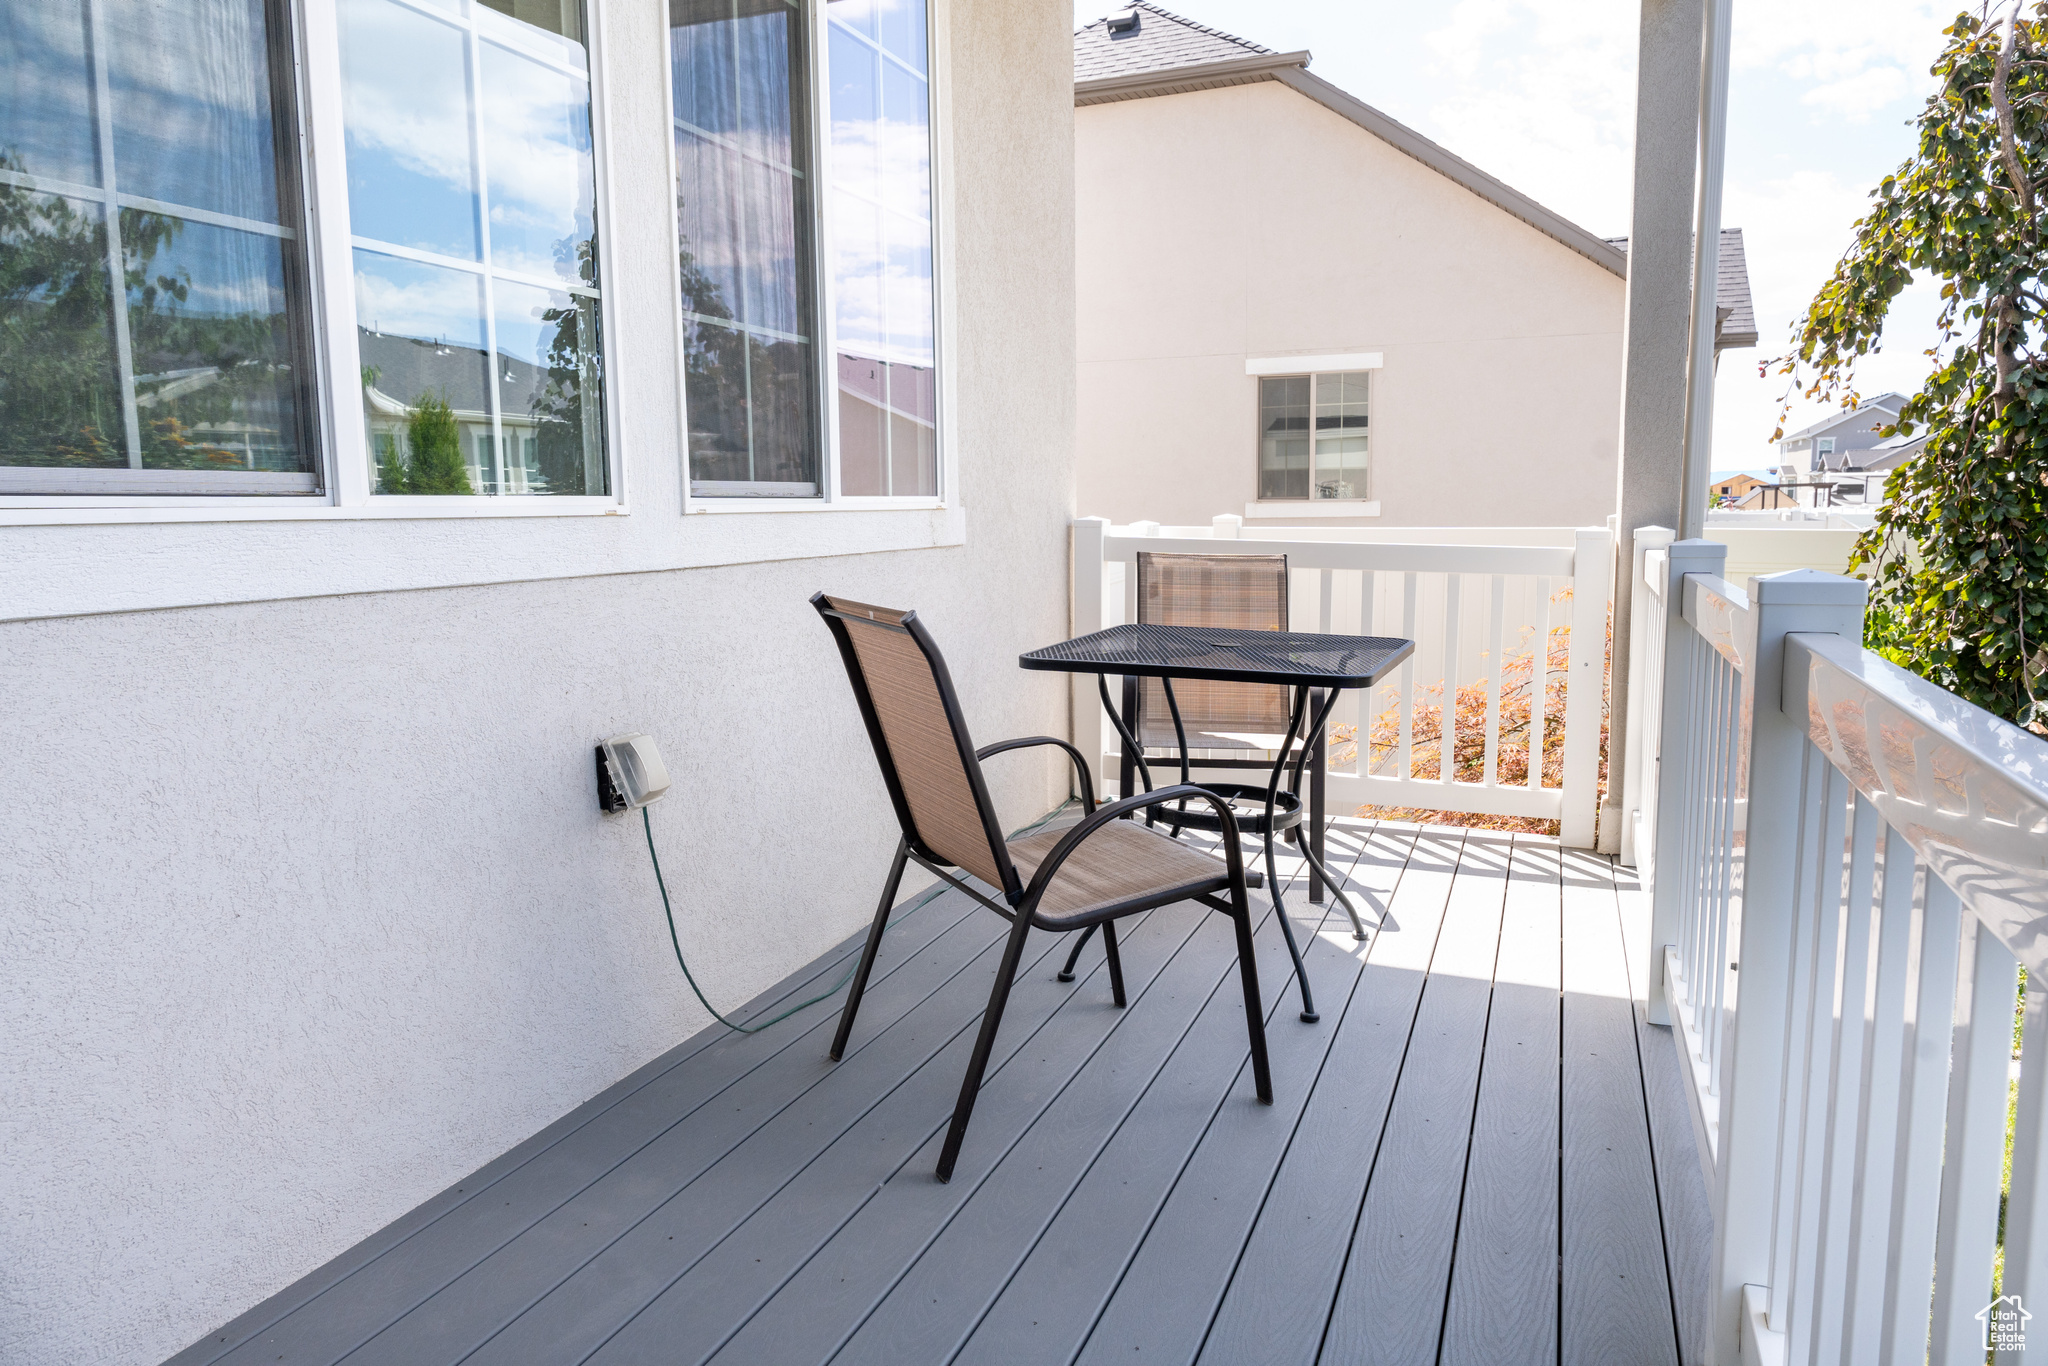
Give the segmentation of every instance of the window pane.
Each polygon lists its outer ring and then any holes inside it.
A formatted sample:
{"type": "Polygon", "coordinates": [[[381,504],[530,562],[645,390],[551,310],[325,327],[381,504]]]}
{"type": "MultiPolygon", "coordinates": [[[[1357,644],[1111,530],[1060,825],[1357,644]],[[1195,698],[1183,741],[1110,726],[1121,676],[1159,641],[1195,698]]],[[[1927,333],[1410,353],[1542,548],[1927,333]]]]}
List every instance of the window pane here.
{"type": "Polygon", "coordinates": [[[595,220],[593,147],[587,82],[487,42],[481,45],[484,143],[490,182],[490,245],[493,271],[510,271],[595,287],[598,281],[592,256],[595,220]]]}
{"type": "Polygon", "coordinates": [[[108,7],[106,18],[118,188],[123,193],[269,223],[280,223],[268,43],[261,0],[173,0],[169,3],[108,7]]]}
{"type": "Polygon", "coordinates": [[[1362,499],[1367,497],[1367,392],[1370,372],[1345,372],[1315,376],[1316,437],[1314,495],[1316,499],[1362,499]]]}
{"type": "Polygon", "coordinates": [[[690,466],[693,496],[816,496],[820,489],[816,360],[811,339],[815,310],[811,246],[812,201],[805,142],[807,67],[801,10],[783,0],[669,0],[672,94],[680,194],[677,208],[685,336],[690,466]]]}
{"type": "Polygon", "coordinates": [[[450,13],[445,23],[385,0],[342,0],[352,235],[391,249],[356,251],[356,300],[369,450],[377,492],[391,494],[600,495],[608,491],[596,242],[595,162],[582,8],[575,0],[500,0],[450,13]]]}
{"type": "Polygon", "coordinates": [[[312,468],[301,441],[300,388],[286,286],[286,242],[274,236],[214,226],[126,208],[121,213],[121,235],[128,266],[127,302],[143,468],[294,472],[312,468]]]}
{"type": "Polygon", "coordinates": [[[376,465],[378,493],[457,494],[494,491],[495,471],[478,457],[477,437],[492,435],[490,368],[480,275],[470,272],[358,251],[354,252],[355,294],[365,418],[376,465]]]}
{"type": "Polygon", "coordinates": [[[0,103],[0,173],[8,170],[93,186],[100,185],[93,113],[93,82],[88,64],[85,16],[81,0],[0,0],[0,103]]]}
{"type": "Polygon", "coordinates": [[[507,463],[513,474],[508,492],[566,494],[602,493],[605,487],[601,356],[597,301],[586,296],[499,281],[493,286],[498,353],[497,385],[504,445],[522,458],[507,463]]]}
{"type": "Polygon", "coordinates": [[[835,312],[838,331],[840,394],[841,489],[852,495],[932,495],[937,493],[936,392],[930,172],[929,90],[924,75],[925,0],[829,0],[835,312]]]}
{"type": "Polygon", "coordinates": [[[0,465],[124,469],[129,465],[110,295],[106,236],[100,205],[40,194],[0,183],[0,465]]]}
{"type": "MultiPolygon", "coordinates": [[[[173,0],[103,7],[90,31],[81,5],[0,2],[0,242],[0,465],[109,471],[92,482],[7,480],[7,491],[120,492],[131,471],[192,471],[172,491],[304,493],[319,483],[308,419],[313,388],[305,341],[307,314],[296,170],[289,160],[297,145],[282,0],[173,0]],[[97,155],[96,89],[103,80],[111,105],[111,165],[97,155]],[[15,177],[26,172],[70,181],[66,195],[37,194],[15,177]]],[[[141,486],[163,491],[160,475],[141,486]]]]}
{"type": "Polygon", "coordinates": [[[1309,445],[1309,377],[1303,376],[1261,378],[1259,420],[1259,499],[1306,499],[1310,496],[1309,445]]]}
{"type": "Polygon", "coordinates": [[[340,12],[351,233],[356,236],[469,260],[480,260],[482,247],[470,122],[467,42],[462,28],[426,17],[391,0],[341,0],[340,12]]]}

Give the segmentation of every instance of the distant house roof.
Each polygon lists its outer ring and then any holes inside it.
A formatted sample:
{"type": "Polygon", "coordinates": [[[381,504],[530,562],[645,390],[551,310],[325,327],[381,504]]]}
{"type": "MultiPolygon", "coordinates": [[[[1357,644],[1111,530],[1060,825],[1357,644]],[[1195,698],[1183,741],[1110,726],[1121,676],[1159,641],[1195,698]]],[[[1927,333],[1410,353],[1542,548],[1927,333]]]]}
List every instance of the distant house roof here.
{"type": "Polygon", "coordinates": [[[1077,107],[1265,81],[1282,83],[1354,123],[1484,199],[1619,276],[1625,276],[1625,255],[1612,245],[1307,70],[1309,51],[1279,53],[1191,21],[1141,0],[1127,10],[1090,23],[1075,34],[1075,96],[1077,107]]]}
{"type": "Polygon", "coordinates": [[[1882,421],[1871,424],[1868,420],[1873,413],[1880,412],[1886,417],[1895,417],[1905,402],[1905,397],[1895,392],[1887,392],[1862,401],[1857,408],[1843,410],[1810,426],[1788,434],[1780,440],[1787,442],[1825,435],[1859,419],[1865,419],[1864,430],[1887,424],[1882,421]]]}
{"type": "MultiPolygon", "coordinates": [[[[1718,263],[1716,351],[1757,345],[1758,337],[1746,265],[1746,252],[1741,228],[1723,228],[1720,233],[1718,263]]],[[[1608,238],[1608,242],[1626,254],[1629,237],[1608,238]]]]}

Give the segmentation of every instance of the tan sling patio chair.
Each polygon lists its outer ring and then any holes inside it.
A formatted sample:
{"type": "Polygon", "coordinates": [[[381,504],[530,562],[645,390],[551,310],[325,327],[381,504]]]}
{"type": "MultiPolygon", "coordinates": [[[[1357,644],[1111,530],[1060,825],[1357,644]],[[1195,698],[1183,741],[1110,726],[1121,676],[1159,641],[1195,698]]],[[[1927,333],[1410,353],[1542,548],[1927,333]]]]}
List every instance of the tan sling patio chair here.
{"type": "Polygon", "coordinates": [[[1246,872],[1235,839],[1223,840],[1223,862],[1120,817],[1173,800],[1208,801],[1223,818],[1229,811],[1221,799],[1198,787],[1180,784],[1097,808],[1087,762],[1075,747],[1051,737],[1027,737],[974,748],[941,652],[915,613],[869,606],[816,593],[811,599],[835,637],[903,833],[831,1047],[834,1062],[843,1055],[907,861],[913,860],[1012,923],[937,1168],[940,1181],[950,1180],[1029,931],[1034,928],[1057,932],[1101,926],[1115,1005],[1127,1003],[1112,923],[1120,918],[1188,899],[1227,915],[1234,921],[1255,1082],[1260,1102],[1272,1102],[1246,872]],[[1010,749],[1057,745],[1079,770],[1085,818],[1071,829],[1040,831],[1006,842],[984,783],[981,760],[1010,749]],[[968,872],[995,890],[991,898],[947,871],[968,872]]]}

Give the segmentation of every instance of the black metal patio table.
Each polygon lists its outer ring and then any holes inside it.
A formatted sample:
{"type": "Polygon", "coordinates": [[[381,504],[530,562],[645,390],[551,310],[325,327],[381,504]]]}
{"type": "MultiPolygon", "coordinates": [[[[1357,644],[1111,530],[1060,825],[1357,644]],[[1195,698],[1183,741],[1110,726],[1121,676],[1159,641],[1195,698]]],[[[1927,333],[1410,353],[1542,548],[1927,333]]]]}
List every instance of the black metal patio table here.
{"type": "MultiPolygon", "coordinates": [[[[1291,830],[1307,861],[1344,907],[1359,938],[1364,932],[1355,908],[1315,855],[1314,840],[1300,831],[1302,774],[1341,691],[1372,686],[1413,653],[1413,640],[1303,632],[1193,627],[1141,623],[1116,626],[1021,655],[1019,663],[1027,670],[1096,674],[1103,703],[1122,741],[1127,775],[1134,767],[1148,791],[1153,790],[1151,773],[1135,735],[1135,687],[1126,687],[1124,715],[1110,702],[1106,676],[1160,678],[1179,741],[1181,783],[1190,782],[1188,743],[1172,688],[1174,678],[1285,685],[1292,693],[1289,726],[1264,787],[1202,782],[1232,804],[1259,802],[1262,810],[1238,815],[1231,836],[1256,833],[1263,837],[1269,892],[1292,958],[1302,998],[1302,1020],[1312,1022],[1318,1018],[1290,920],[1284,912],[1273,841],[1280,830],[1291,830]],[[1281,787],[1291,758],[1294,770],[1292,785],[1281,787]],[[1314,719],[1304,728],[1315,694],[1314,719]],[[1297,734],[1304,740],[1298,753],[1293,753],[1297,734]]],[[[1177,836],[1182,828],[1222,829],[1217,817],[1189,810],[1162,817],[1177,836]]]]}

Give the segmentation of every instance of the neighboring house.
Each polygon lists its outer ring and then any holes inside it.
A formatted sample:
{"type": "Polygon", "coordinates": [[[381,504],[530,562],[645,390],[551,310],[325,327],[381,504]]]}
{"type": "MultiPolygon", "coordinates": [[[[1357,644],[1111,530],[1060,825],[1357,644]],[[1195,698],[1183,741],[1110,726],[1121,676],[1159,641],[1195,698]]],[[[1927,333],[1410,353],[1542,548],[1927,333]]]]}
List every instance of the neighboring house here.
{"type": "Polygon", "coordinates": [[[1744,511],[1789,509],[1803,506],[1794,491],[1785,489],[1777,485],[1758,484],[1742,495],[1733,506],[1744,511]]]}
{"type": "Polygon", "coordinates": [[[1710,497],[1715,505],[1739,501],[1755,490],[1766,486],[1764,481],[1747,474],[1739,474],[1710,486],[1710,497]]]}
{"type": "MultiPolygon", "coordinates": [[[[1142,3],[1074,35],[1079,337],[1079,508],[1121,522],[1205,523],[1222,512],[1277,519],[1371,519],[1382,526],[1600,524],[1615,506],[1626,254],[1306,70],[1308,52],[1278,53],[1142,3]]],[[[1721,346],[1754,344],[1739,232],[1724,233],[1721,346]]]]}
{"type": "MultiPolygon", "coordinates": [[[[1066,636],[1074,415],[1071,21],[1052,6],[909,0],[894,5],[604,2],[540,2],[12,6],[0,58],[0,192],[7,238],[73,284],[0,298],[0,829],[5,1313],[0,1358],[27,1363],[156,1363],[433,1197],[706,1025],[672,959],[638,821],[597,811],[592,744],[628,731],[657,737],[680,795],[652,811],[685,944],[713,1001],[737,1005],[866,924],[898,831],[843,669],[807,596],[817,590],[919,611],[942,642],[978,737],[1068,733],[1069,680],[1017,669],[1019,653],[1066,636]],[[409,467],[423,393],[454,410],[439,442],[476,496],[377,493],[380,456],[409,467]],[[108,315],[108,260],[144,282],[108,315]]],[[[1066,796],[1066,759],[1046,749],[991,764],[996,801],[1020,825],[1066,796]]]]}
{"type": "Polygon", "coordinates": [[[1887,391],[1784,437],[1778,444],[1780,460],[1779,473],[1784,482],[1801,486],[1803,504],[1826,505],[1837,486],[1862,491],[1862,471],[1888,469],[1917,452],[1924,438],[1881,438],[1880,429],[1896,421],[1906,396],[1887,391]]]}

